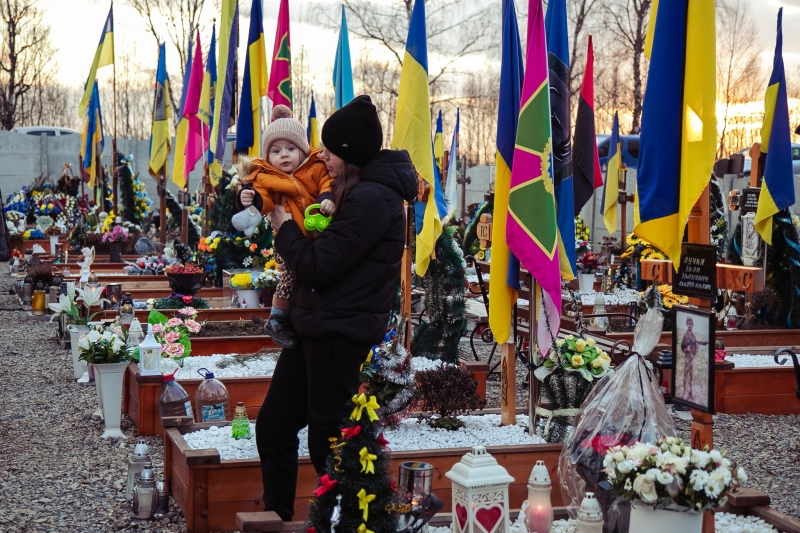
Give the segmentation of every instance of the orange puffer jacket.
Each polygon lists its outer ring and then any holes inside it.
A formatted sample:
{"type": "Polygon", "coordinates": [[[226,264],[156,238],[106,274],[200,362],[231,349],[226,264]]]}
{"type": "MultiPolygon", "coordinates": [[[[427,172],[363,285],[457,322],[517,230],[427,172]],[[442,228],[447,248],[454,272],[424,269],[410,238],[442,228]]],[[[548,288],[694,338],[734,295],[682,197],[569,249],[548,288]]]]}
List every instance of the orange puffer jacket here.
{"type": "Polygon", "coordinates": [[[303,232],[307,233],[303,224],[307,207],[324,199],[332,199],[331,190],[332,179],[329,175],[325,163],[320,156],[322,148],[312,148],[306,160],[292,174],[287,174],[271,165],[265,159],[254,159],[244,164],[246,178],[242,181],[245,186],[251,185],[258,194],[253,204],[264,214],[271,212],[276,204],[280,202],[283,195],[284,206],[303,232]]]}

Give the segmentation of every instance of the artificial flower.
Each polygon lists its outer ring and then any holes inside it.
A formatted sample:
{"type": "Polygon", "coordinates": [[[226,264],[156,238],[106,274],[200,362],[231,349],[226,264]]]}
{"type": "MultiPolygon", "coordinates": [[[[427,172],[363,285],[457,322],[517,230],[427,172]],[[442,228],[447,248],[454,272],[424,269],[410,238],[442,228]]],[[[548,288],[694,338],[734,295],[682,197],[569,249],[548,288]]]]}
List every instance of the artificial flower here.
{"type": "Polygon", "coordinates": [[[345,428],[341,430],[342,435],[345,440],[349,440],[356,436],[360,435],[361,431],[361,425],[356,425],[351,427],[345,428]]]}
{"type": "Polygon", "coordinates": [[[584,364],[584,362],[583,358],[579,355],[574,355],[571,359],[571,365],[575,368],[577,368],[584,364]]]}
{"type": "Polygon", "coordinates": [[[575,347],[576,351],[581,352],[583,352],[587,345],[586,341],[582,339],[578,339],[575,343],[575,347]]]}
{"type": "Polygon", "coordinates": [[[192,319],[186,319],[185,324],[186,328],[192,333],[196,333],[200,331],[201,327],[199,323],[192,319]]]}
{"type": "Polygon", "coordinates": [[[650,480],[647,476],[640,475],[633,481],[633,489],[639,497],[644,503],[654,503],[658,500],[658,496],[654,481],[650,480]]]}
{"type": "Polygon", "coordinates": [[[177,327],[183,325],[183,321],[179,318],[175,317],[173,317],[166,322],[165,327],[177,327]]]}
{"type": "Polygon", "coordinates": [[[167,345],[165,350],[164,350],[167,355],[172,358],[178,358],[184,355],[184,346],[179,343],[173,343],[167,345]]]}

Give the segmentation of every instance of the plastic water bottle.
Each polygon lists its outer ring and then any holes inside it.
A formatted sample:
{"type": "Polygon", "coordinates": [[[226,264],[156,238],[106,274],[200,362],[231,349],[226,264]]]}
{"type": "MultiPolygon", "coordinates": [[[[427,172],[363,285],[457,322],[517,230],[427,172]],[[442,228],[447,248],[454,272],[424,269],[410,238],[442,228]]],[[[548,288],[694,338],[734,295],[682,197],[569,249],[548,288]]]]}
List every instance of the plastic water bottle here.
{"type": "Polygon", "coordinates": [[[235,411],[232,423],[232,437],[237,440],[252,438],[251,430],[249,420],[243,402],[238,402],[235,411]]]}
{"type": "Polygon", "coordinates": [[[195,396],[195,405],[197,409],[197,422],[223,422],[230,419],[230,403],[229,394],[223,383],[215,378],[213,373],[204,368],[200,368],[197,372],[206,379],[198,386],[195,396]]]}
{"type": "Polygon", "coordinates": [[[162,418],[169,417],[193,417],[193,412],[190,397],[183,387],[174,379],[178,369],[172,374],[165,374],[163,378],[164,382],[158,403],[159,413],[162,418]]]}

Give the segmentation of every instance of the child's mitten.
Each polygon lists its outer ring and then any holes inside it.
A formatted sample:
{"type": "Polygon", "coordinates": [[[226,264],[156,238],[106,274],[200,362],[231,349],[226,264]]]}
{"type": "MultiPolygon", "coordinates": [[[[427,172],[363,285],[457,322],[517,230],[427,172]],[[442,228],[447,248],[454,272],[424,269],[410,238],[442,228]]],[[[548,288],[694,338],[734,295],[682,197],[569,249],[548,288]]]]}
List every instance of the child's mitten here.
{"type": "Polygon", "coordinates": [[[262,216],[258,209],[251,205],[246,209],[234,215],[231,220],[235,228],[240,231],[243,231],[247,237],[251,236],[262,220],[262,216]]]}

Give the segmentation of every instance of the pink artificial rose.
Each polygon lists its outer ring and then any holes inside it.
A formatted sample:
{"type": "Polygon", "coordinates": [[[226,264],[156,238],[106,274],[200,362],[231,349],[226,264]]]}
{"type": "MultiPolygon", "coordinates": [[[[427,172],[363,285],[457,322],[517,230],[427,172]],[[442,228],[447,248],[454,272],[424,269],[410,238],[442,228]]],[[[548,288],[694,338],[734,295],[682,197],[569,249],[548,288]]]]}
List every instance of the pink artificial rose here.
{"type": "Polygon", "coordinates": [[[161,333],[164,329],[164,325],[162,324],[153,324],[152,327],[152,332],[155,333],[161,333]]]}
{"type": "Polygon", "coordinates": [[[199,323],[192,319],[188,319],[187,321],[186,319],[185,325],[187,328],[191,333],[196,333],[200,331],[201,327],[199,323]]]}
{"type": "Polygon", "coordinates": [[[177,313],[188,316],[193,316],[197,314],[197,310],[192,307],[186,307],[177,311],[179,312],[177,313]]]}
{"type": "Polygon", "coordinates": [[[170,319],[166,322],[165,327],[177,327],[183,325],[183,321],[179,318],[175,317],[170,319]]]}
{"type": "Polygon", "coordinates": [[[172,343],[167,346],[165,351],[169,357],[174,358],[182,357],[184,353],[184,345],[177,343],[172,343]]]}
{"type": "Polygon", "coordinates": [[[175,331],[167,331],[163,336],[165,342],[169,344],[174,343],[180,339],[181,338],[181,334],[179,332],[175,331]]]}

